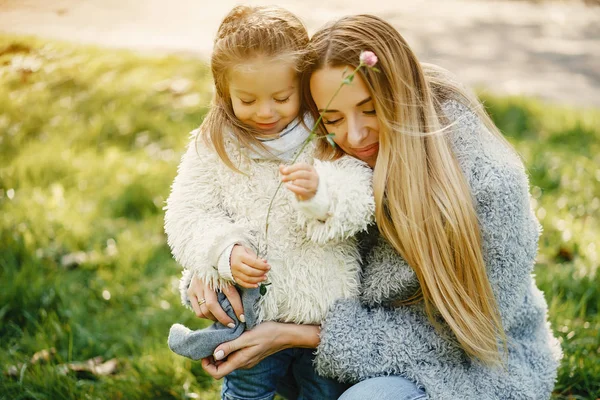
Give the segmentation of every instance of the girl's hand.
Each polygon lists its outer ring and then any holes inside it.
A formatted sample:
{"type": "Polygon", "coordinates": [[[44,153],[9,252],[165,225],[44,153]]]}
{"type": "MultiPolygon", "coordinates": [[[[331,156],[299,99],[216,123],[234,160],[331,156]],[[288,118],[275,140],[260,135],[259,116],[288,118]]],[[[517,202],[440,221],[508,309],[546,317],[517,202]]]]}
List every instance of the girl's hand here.
{"type": "MultiPolygon", "coordinates": [[[[217,295],[212,288],[194,275],[187,290],[187,294],[194,312],[198,317],[218,321],[224,325],[231,326],[234,322],[221,307],[217,299],[217,295]]],[[[221,289],[230,302],[235,314],[241,321],[245,321],[243,314],[244,312],[240,294],[234,286],[230,285],[221,289]]]]}
{"type": "Polygon", "coordinates": [[[236,283],[245,288],[257,288],[259,283],[264,281],[268,278],[266,274],[271,268],[265,260],[261,259],[252,251],[240,245],[235,245],[231,254],[230,264],[232,275],[236,283]]]}
{"type": "Polygon", "coordinates": [[[314,167],[306,163],[299,163],[289,166],[280,164],[279,169],[282,176],[282,181],[287,183],[285,184],[286,188],[294,193],[299,201],[304,201],[309,200],[315,196],[318,188],[319,178],[317,171],[314,167]]]}
{"type": "Polygon", "coordinates": [[[294,347],[316,348],[319,342],[319,326],[289,324],[273,322],[263,322],[251,330],[245,332],[235,340],[221,344],[217,347],[213,356],[202,359],[202,366],[205,371],[216,379],[219,379],[233,371],[240,368],[245,369],[251,368],[270,355],[287,348],[294,347]]]}

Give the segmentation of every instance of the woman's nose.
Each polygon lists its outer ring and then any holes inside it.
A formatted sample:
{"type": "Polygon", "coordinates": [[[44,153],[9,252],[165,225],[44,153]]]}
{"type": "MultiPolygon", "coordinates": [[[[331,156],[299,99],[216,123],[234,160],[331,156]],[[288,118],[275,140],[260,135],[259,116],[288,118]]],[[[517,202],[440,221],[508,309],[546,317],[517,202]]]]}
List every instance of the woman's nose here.
{"type": "Polygon", "coordinates": [[[357,121],[348,121],[348,132],[347,136],[350,147],[360,147],[366,137],[368,133],[368,127],[362,124],[357,121]]]}

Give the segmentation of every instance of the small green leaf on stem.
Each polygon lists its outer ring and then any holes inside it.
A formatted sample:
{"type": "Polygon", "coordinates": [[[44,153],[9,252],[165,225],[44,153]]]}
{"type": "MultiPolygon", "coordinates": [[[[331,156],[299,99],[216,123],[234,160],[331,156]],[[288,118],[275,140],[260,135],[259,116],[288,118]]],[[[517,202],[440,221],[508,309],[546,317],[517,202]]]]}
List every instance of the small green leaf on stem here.
{"type": "Polygon", "coordinates": [[[325,136],[328,142],[332,147],[336,147],[336,145],[333,139],[335,136],[335,134],[334,133],[330,133],[325,136]]]}
{"type": "Polygon", "coordinates": [[[354,78],[354,74],[350,75],[348,77],[344,78],[343,83],[344,84],[348,85],[351,84],[354,78]]]}
{"type": "Polygon", "coordinates": [[[269,282],[267,283],[261,284],[259,288],[259,292],[261,296],[264,296],[267,292],[267,286],[271,285],[271,283],[269,282]]]}

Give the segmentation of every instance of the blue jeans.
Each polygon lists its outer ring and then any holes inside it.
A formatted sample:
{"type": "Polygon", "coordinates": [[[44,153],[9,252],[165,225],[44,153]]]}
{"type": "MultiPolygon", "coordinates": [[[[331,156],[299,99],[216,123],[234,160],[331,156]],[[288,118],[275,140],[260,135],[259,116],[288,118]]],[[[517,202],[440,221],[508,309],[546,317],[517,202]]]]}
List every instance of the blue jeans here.
{"type": "MultiPolygon", "coordinates": [[[[356,384],[343,393],[339,400],[368,400],[372,399],[379,400],[417,400],[426,398],[425,392],[417,387],[414,383],[402,377],[396,376],[372,378],[356,384]]],[[[283,379],[278,386],[278,393],[287,399],[294,400],[298,398],[298,392],[292,379],[283,379]]]]}
{"type": "Polygon", "coordinates": [[[389,376],[385,377],[378,377],[365,380],[358,383],[348,389],[339,399],[342,400],[367,400],[371,399],[382,400],[411,400],[424,399],[427,397],[425,392],[417,387],[414,383],[407,379],[399,376],[389,376]]]}
{"type": "Polygon", "coordinates": [[[222,400],[269,400],[273,399],[277,390],[283,385],[295,388],[292,398],[288,393],[280,393],[290,399],[309,400],[337,399],[349,386],[320,376],[315,372],[313,365],[313,355],[311,349],[291,348],[276,353],[266,358],[254,367],[250,369],[238,369],[225,376],[221,392],[222,400]]]}

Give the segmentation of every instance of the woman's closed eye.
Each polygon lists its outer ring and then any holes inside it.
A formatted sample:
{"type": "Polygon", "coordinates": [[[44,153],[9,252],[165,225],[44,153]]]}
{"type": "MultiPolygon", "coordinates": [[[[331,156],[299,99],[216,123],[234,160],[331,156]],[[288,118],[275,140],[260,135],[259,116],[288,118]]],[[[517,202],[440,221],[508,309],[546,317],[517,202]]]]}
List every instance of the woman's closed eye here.
{"type": "Polygon", "coordinates": [[[326,125],[335,125],[341,121],[342,121],[343,118],[339,118],[331,120],[326,118],[322,118],[323,122],[326,125]]]}
{"type": "MultiPolygon", "coordinates": [[[[339,123],[339,122],[343,120],[341,117],[336,119],[331,119],[323,118],[323,123],[326,125],[335,125],[339,123]]],[[[374,108],[373,110],[369,110],[363,111],[363,114],[370,116],[374,116],[376,115],[376,111],[374,108]]]]}

